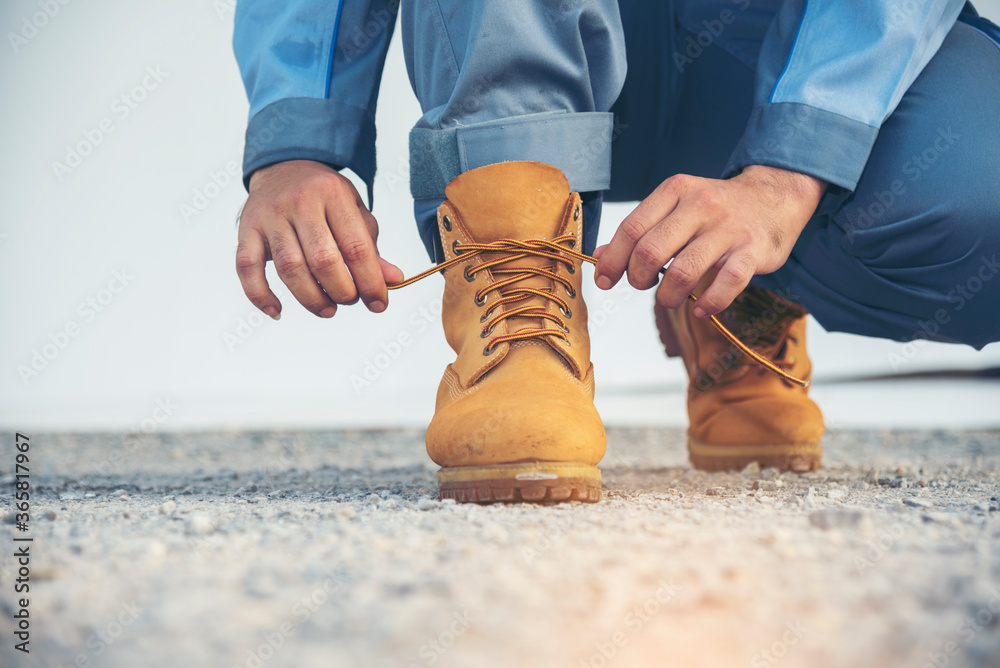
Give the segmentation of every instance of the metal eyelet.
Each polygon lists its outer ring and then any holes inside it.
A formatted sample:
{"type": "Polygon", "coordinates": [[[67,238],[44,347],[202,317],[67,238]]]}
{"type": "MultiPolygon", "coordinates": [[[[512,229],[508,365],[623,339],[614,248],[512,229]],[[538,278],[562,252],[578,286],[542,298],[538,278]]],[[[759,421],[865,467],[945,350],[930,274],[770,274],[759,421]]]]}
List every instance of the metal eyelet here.
{"type": "Polygon", "coordinates": [[[494,326],[482,331],[481,334],[481,338],[486,338],[491,335],[495,328],[495,324],[494,326]]]}
{"type": "Polygon", "coordinates": [[[451,231],[452,229],[452,224],[450,219],[449,216],[445,215],[442,220],[444,226],[446,231],[451,231]]]}
{"type": "Polygon", "coordinates": [[[460,255],[461,251],[458,250],[458,246],[459,244],[458,240],[454,240],[452,246],[452,250],[454,255],[460,255]]]}
{"type": "Polygon", "coordinates": [[[573,239],[569,241],[569,248],[571,249],[575,248],[576,244],[576,240],[574,239],[573,239]]]}
{"type": "Polygon", "coordinates": [[[567,265],[567,270],[570,275],[575,274],[576,270],[576,268],[575,264],[569,264],[571,265],[567,265]]]}
{"type": "Polygon", "coordinates": [[[573,220],[576,221],[579,219],[580,215],[580,207],[578,204],[574,209],[573,216],[573,220]]]}
{"type": "Polygon", "coordinates": [[[572,318],[573,314],[572,309],[568,308],[564,310],[560,305],[559,309],[564,316],[568,318],[572,318]]]}
{"type": "MultiPolygon", "coordinates": [[[[475,297],[474,298],[474,303],[478,306],[484,306],[487,302],[487,297],[485,296],[481,299],[477,296],[475,297]]],[[[485,318],[485,313],[483,317],[485,318]]]]}
{"type": "Polygon", "coordinates": [[[475,281],[475,276],[470,273],[471,265],[467,265],[465,268],[463,273],[466,280],[471,283],[475,281]]]}
{"type": "Polygon", "coordinates": [[[570,286],[567,290],[568,294],[571,299],[576,297],[577,294],[575,289],[571,287],[570,286]]]}
{"type": "Polygon", "coordinates": [[[493,351],[489,345],[487,345],[483,350],[483,356],[487,356],[491,355],[493,351]]]}

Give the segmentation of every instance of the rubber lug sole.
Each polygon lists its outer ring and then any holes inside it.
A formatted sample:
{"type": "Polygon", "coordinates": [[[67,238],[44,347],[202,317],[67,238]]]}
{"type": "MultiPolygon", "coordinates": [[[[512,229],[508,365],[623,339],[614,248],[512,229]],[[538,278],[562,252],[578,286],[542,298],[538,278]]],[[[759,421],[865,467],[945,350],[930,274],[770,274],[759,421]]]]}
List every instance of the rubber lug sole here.
{"type": "Polygon", "coordinates": [[[452,499],[461,503],[482,503],[553,502],[576,501],[588,503],[595,503],[601,500],[601,471],[595,466],[572,462],[526,462],[520,463],[459,467],[444,467],[437,472],[441,499],[452,499]]]}
{"type": "Polygon", "coordinates": [[[762,468],[771,467],[784,471],[803,472],[819,470],[823,451],[821,446],[817,444],[764,445],[758,444],[717,445],[703,444],[689,437],[688,442],[689,460],[696,469],[710,471],[722,471],[741,470],[750,463],[757,462],[762,468]]]}

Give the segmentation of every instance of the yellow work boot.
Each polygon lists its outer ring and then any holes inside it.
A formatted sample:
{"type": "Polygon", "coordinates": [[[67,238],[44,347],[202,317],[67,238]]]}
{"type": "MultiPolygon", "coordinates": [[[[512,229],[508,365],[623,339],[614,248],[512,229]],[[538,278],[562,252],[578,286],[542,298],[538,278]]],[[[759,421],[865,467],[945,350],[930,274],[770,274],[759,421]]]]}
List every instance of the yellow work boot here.
{"type": "Polygon", "coordinates": [[[458,256],[469,258],[446,267],[442,319],[446,338],[458,358],[447,367],[437,393],[435,414],[425,434],[429,457],[442,467],[438,474],[441,497],[462,502],[600,500],[601,477],[596,465],[605,453],[606,435],[593,402],[594,378],[579,261],[563,250],[581,250],[583,214],[579,194],[570,192],[567,180],[559,169],[539,162],[498,163],[461,174],[446,187],[446,200],[438,209],[437,221],[446,262],[458,256]]]}
{"type": "MultiPolygon", "coordinates": [[[[807,390],[778,376],[743,354],[715,328],[708,318],[696,318],[692,312],[693,302],[689,300],[679,309],[668,309],[657,304],[654,309],[660,337],[669,356],[682,356],[689,376],[687,403],[689,418],[688,447],[690,461],[695,468],[706,470],[738,470],[752,462],[758,462],[761,466],[802,472],[818,469],[822,455],[821,440],[824,433],[823,417],[819,408],[807,395],[807,390]]],[[[774,362],[775,366],[797,378],[808,382],[811,376],[811,364],[806,351],[806,313],[803,308],[767,290],[750,286],[717,318],[742,342],[774,362]]],[[[710,284],[714,274],[702,281],[699,292],[710,284]]]]}

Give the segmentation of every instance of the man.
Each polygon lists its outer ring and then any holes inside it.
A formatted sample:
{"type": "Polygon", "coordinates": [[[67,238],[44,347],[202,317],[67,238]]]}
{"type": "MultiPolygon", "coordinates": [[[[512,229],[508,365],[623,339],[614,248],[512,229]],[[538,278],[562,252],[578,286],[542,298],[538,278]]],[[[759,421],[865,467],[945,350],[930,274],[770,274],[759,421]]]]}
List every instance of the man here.
{"type": "MultiPolygon", "coordinates": [[[[411,188],[420,237],[445,274],[444,330],[458,358],[446,369],[427,436],[427,451],[438,464],[442,495],[465,501],[599,499],[605,432],[593,405],[593,378],[577,251],[596,252],[596,285],[608,290],[625,275],[636,289],[657,288],[656,318],[667,353],[682,357],[689,373],[689,453],[695,467],[730,470],[752,461],[793,471],[819,466],[824,420],[802,386],[748,362],[705,317],[713,315],[792,378],[810,378],[804,335],[807,310],[828,330],[905,340],[921,337],[982,347],[1000,333],[996,252],[1000,243],[1000,123],[1000,31],[959,0],[847,3],[830,0],[717,0],[713,2],[413,0],[404,4],[401,21],[408,73],[423,112],[410,135],[411,188]],[[604,200],[641,200],[605,248],[593,249],[604,200]]],[[[237,269],[249,300],[275,319],[282,308],[264,280],[268,258],[299,303],[322,318],[359,299],[374,313],[387,308],[387,287],[403,281],[400,270],[377,254],[377,224],[369,211],[374,173],[374,105],[398,3],[391,0],[242,0],[237,7],[234,46],[251,104],[244,169],[249,195],[240,223],[237,269]],[[338,169],[350,168],[368,184],[368,206],[338,169]]]]}

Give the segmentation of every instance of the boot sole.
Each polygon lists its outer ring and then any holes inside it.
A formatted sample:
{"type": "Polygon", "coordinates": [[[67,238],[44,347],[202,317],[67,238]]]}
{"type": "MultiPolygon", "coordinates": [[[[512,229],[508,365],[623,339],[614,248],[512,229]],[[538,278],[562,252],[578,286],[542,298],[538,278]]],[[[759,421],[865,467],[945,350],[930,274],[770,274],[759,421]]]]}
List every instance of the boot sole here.
{"type": "Polygon", "coordinates": [[[689,459],[694,468],[709,471],[722,471],[741,470],[750,463],[757,462],[762,468],[771,467],[784,471],[807,472],[819,469],[823,450],[819,444],[762,445],[758,444],[720,445],[712,445],[701,443],[689,437],[688,442],[689,459]]]}
{"type": "Polygon", "coordinates": [[[437,472],[441,499],[453,499],[459,503],[536,502],[554,502],[573,501],[595,503],[601,500],[601,471],[595,466],[572,462],[526,462],[520,463],[457,467],[444,467],[437,472]]]}

